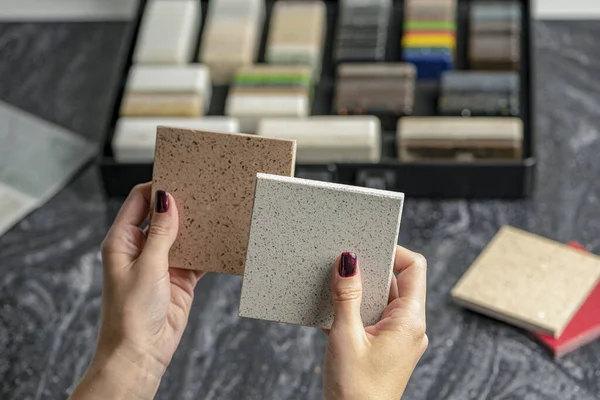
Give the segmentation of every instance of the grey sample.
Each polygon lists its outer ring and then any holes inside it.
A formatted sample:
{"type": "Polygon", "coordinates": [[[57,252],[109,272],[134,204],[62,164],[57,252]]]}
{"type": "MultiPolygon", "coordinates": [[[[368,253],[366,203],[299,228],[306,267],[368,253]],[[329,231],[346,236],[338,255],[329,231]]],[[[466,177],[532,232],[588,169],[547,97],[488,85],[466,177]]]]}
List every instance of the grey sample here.
{"type": "Polygon", "coordinates": [[[502,92],[518,92],[520,87],[520,82],[519,73],[510,71],[505,72],[468,71],[459,70],[445,72],[441,78],[440,87],[442,91],[453,91],[464,92],[479,91],[502,92]]]}

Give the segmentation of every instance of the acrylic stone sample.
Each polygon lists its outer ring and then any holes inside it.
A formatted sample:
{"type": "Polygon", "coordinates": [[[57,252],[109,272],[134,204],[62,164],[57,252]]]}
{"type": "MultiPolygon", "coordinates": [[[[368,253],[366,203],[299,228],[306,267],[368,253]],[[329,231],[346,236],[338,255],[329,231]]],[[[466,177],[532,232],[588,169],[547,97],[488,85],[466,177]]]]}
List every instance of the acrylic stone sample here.
{"type": "Polygon", "coordinates": [[[191,129],[214,132],[235,133],[240,132],[239,123],[235,118],[216,116],[210,116],[201,118],[120,118],[117,122],[112,143],[113,154],[116,161],[124,163],[144,163],[153,162],[154,158],[157,127],[162,126],[191,129]]]}
{"type": "Polygon", "coordinates": [[[212,86],[210,80],[210,72],[206,66],[199,64],[191,64],[186,66],[159,66],[135,65],[131,68],[121,106],[120,116],[145,117],[199,117],[208,112],[212,95],[212,86]]]}
{"type": "Polygon", "coordinates": [[[438,101],[438,110],[441,115],[448,116],[518,116],[520,111],[520,78],[518,73],[513,71],[466,71],[447,71],[442,74],[440,85],[440,95],[438,101]]]}
{"type": "Polygon", "coordinates": [[[304,117],[310,114],[312,90],[312,73],[310,67],[306,66],[272,65],[261,64],[241,68],[237,72],[226,101],[225,114],[239,119],[241,130],[246,133],[255,133],[260,119],[267,117],[304,117]]]}
{"type": "Polygon", "coordinates": [[[522,154],[523,124],[521,119],[513,117],[480,117],[474,118],[452,117],[405,117],[398,120],[397,140],[399,160],[406,162],[440,159],[462,161],[474,161],[482,159],[520,159],[522,154]]]}
{"type": "MultiPolygon", "coordinates": [[[[600,338],[600,283],[598,283],[584,303],[571,320],[561,335],[557,338],[547,335],[536,333],[533,334],[553,352],[555,358],[558,358],[583,346],[599,338],[600,338]]],[[[585,248],[578,243],[570,241],[569,246],[587,252],[585,248]]]]}
{"type": "Polygon", "coordinates": [[[401,63],[343,63],[338,66],[337,73],[337,85],[335,90],[334,105],[336,112],[343,115],[354,114],[368,114],[382,116],[391,115],[395,117],[412,114],[415,94],[416,69],[413,64],[401,63]]]}
{"type": "Polygon", "coordinates": [[[409,63],[413,63],[417,68],[419,79],[437,79],[443,71],[454,69],[457,29],[456,25],[457,13],[457,0],[438,0],[434,1],[414,0],[405,0],[404,5],[405,13],[402,38],[403,60],[409,63]]]}
{"type": "Polygon", "coordinates": [[[330,276],[333,265],[342,252],[348,251],[356,253],[363,280],[363,292],[361,315],[365,325],[373,325],[379,320],[388,300],[393,264],[404,197],[402,193],[392,192],[258,173],[251,229],[239,310],[239,316],[330,329],[333,319],[330,289],[330,276]]]}
{"type": "Polygon", "coordinates": [[[153,178],[153,190],[167,190],[175,199],[180,215],[180,224],[178,237],[170,252],[170,265],[181,268],[236,274],[243,274],[251,217],[256,173],[260,172],[290,176],[294,174],[295,156],[295,141],[263,138],[249,135],[207,132],[184,129],[162,127],[158,127],[153,178]]]}
{"type": "Polygon", "coordinates": [[[341,0],[339,7],[340,14],[336,32],[335,45],[335,58],[337,62],[350,61],[381,61],[385,60],[389,23],[392,10],[392,0],[376,0],[372,1],[356,0],[341,0]]]}
{"type": "Polygon", "coordinates": [[[452,297],[456,303],[472,310],[528,330],[542,333],[558,338],[600,280],[600,257],[582,252],[565,245],[506,225],[501,229],[452,290],[452,297]]]}
{"type": "Polygon", "coordinates": [[[381,160],[381,124],[378,118],[373,116],[315,116],[306,118],[265,118],[260,121],[257,131],[258,136],[295,140],[297,141],[297,161],[306,164],[325,164],[337,162],[353,162],[376,163],[381,160]]]}
{"type": "Polygon", "coordinates": [[[472,68],[489,70],[494,69],[518,69],[520,65],[521,49],[521,4],[514,1],[480,1],[471,4],[470,13],[469,53],[469,63],[472,68]]]}
{"type": "Polygon", "coordinates": [[[149,0],[141,24],[134,55],[134,63],[153,64],[186,64],[192,59],[194,48],[198,39],[201,17],[200,1],[196,0],[149,0]]]}
{"type": "Polygon", "coordinates": [[[307,65],[311,67],[314,79],[318,80],[321,72],[323,48],[325,42],[327,13],[325,3],[320,0],[305,0],[301,1],[294,1],[276,2],[273,6],[265,56],[265,61],[270,64],[295,65],[307,65]]]}
{"type": "Polygon", "coordinates": [[[203,34],[200,50],[200,60],[210,68],[213,83],[217,85],[229,84],[238,69],[243,66],[253,64],[257,56],[262,32],[265,9],[264,0],[211,0],[208,6],[208,12],[206,24],[203,34]]]}

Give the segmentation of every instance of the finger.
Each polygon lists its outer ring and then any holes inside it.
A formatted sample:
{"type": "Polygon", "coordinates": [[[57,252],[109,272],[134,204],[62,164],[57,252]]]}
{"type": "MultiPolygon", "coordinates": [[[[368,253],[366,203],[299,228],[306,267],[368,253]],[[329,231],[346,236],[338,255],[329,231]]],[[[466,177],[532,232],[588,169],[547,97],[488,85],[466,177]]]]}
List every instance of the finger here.
{"type": "Polygon", "coordinates": [[[162,190],[157,190],[155,193],[154,208],[147,234],[146,242],[140,258],[146,260],[147,265],[153,265],[160,269],[169,270],[168,257],[170,249],[177,237],[178,229],[178,211],[173,197],[168,193],[162,190]]]}
{"type": "Polygon", "coordinates": [[[194,289],[200,279],[205,275],[205,271],[193,270],[188,270],[177,268],[169,268],[171,283],[179,288],[189,296],[193,297],[194,289]]]}
{"type": "Polygon", "coordinates": [[[147,218],[151,200],[151,188],[152,184],[149,181],[148,183],[140,184],[134,187],[128,196],[116,217],[112,227],[117,227],[132,226],[139,227],[147,218]]]}
{"type": "Polygon", "coordinates": [[[394,266],[394,271],[398,273],[397,277],[397,286],[399,298],[405,298],[409,300],[418,301],[421,306],[423,315],[425,313],[426,295],[427,263],[425,257],[400,246],[397,245],[394,266]]]}
{"type": "Polygon", "coordinates": [[[388,304],[399,297],[398,291],[397,280],[395,274],[392,274],[392,278],[391,282],[389,295],[388,300],[388,304]]]}
{"type": "Polygon", "coordinates": [[[140,244],[144,243],[145,239],[139,227],[146,217],[149,206],[150,183],[138,185],[132,190],[123,204],[102,244],[102,253],[103,259],[108,260],[107,266],[121,267],[128,264],[139,256],[141,249],[140,244]]]}
{"type": "Polygon", "coordinates": [[[363,331],[363,326],[360,311],[362,295],[362,283],[361,276],[357,260],[357,256],[353,253],[345,252],[338,259],[332,271],[332,296],[334,312],[334,322],[331,329],[332,331],[337,329],[363,331]]]}

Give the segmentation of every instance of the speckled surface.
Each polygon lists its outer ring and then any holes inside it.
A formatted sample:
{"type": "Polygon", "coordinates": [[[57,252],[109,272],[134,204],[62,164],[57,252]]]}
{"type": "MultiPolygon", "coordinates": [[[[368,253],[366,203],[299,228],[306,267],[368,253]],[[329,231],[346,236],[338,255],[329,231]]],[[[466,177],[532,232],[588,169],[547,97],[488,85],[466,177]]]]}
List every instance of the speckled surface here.
{"type": "Polygon", "coordinates": [[[329,329],[333,321],[333,311],[331,302],[330,273],[333,265],[342,252],[354,252],[357,256],[363,279],[363,294],[361,308],[361,316],[365,325],[372,325],[379,321],[388,299],[393,262],[404,198],[403,194],[300,179],[258,174],[246,264],[239,309],[240,316],[329,329]]]}
{"type": "Polygon", "coordinates": [[[257,172],[293,176],[294,170],[296,145],[294,141],[262,138],[248,135],[207,132],[174,128],[158,127],[153,178],[153,190],[168,190],[175,199],[180,215],[179,237],[170,251],[170,263],[174,267],[243,275],[254,194],[255,177],[257,172]]]}
{"type": "MultiPolygon", "coordinates": [[[[533,197],[522,201],[405,199],[399,243],[424,254],[428,260],[427,328],[430,344],[409,382],[404,398],[411,400],[597,400],[600,396],[600,339],[554,362],[549,351],[522,330],[455,305],[448,292],[502,225],[510,224],[562,242],[577,240],[594,253],[600,254],[600,163],[600,83],[598,79],[600,22],[539,22],[535,22],[535,79],[538,174],[533,197]]],[[[67,398],[92,357],[99,323],[102,273],[98,249],[122,201],[103,199],[98,168],[89,169],[52,200],[0,238],[0,398],[10,400],[54,400],[67,398]]],[[[155,398],[159,400],[322,400],[322,368],[327,337],[317,329],[237,317],[242,277],[209,273],[198,283],[189,323],[155,398]]],[[[97,141],[108,118],[112,93],[116,89],[115,63],[124,50],[125,23],[6,24],[0,23],[0,77],[0,98],[97,141]]]]}
{"type": "Polygon", "coordinates": [[[582,252],[565,245],[506,225],[498,233],[452,290],[452,297],[460,304],[502,320],[510,322],[525,328],[558,337],[600,279],[600,257],[582,252]]]}

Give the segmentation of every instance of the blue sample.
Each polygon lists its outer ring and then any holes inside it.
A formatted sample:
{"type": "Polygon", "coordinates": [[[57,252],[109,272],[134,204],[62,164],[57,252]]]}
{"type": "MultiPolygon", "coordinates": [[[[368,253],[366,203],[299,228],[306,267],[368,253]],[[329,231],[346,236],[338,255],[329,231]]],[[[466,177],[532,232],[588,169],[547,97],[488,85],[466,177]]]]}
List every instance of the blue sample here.
{"type": "Polygon", "coordinates": [[[417,79],[422,80],[439,79],[442,73],[445,71],[454,69],[454,56],[452,51],[447,48],[406,48],[403,52],[403,60],[415,65],[417,69],[417,79]]]}

